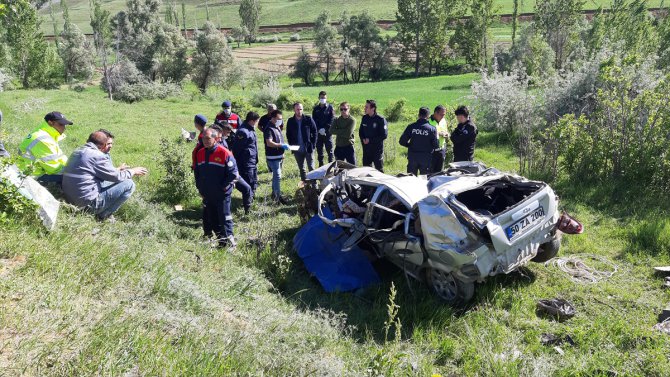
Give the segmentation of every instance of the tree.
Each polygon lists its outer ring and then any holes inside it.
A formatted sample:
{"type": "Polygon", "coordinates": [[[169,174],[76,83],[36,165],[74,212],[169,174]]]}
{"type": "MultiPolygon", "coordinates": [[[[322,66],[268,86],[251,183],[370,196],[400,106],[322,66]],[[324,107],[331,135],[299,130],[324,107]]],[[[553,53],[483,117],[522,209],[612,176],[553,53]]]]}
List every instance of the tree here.
{"type": "Polygon", "coordinates": [[[452,16],[449,11],[455,7],[446,7],[448,1],[442,0],[398,0],[398,10],[396,14],[396,27],[398,31],[397,38],[401,45],[405,57],[413,54],[414,75],[418,77],[422,59],[432,60],[437,58],[447,45],[447,26],[452,16]]]}
{"type": "Polygon", "coordinates": [[[90,44],[77,25],[71,22],[67,8],[65,6],[63,14],[65,21],[61,35],[61,42],[58,46],[58,53],[63,62],[65,82],[70,83],[74,80],[80,80],[87,81],[92,77],[94,69],[94,61],[90,44]]]}
{"type": "Polygon", "coordinates": [[[303,45],[301,51],[295,63],[293,64],[294,70],[291,74],[291,77],[298,78],[302,79],[306,86],[311,85],[316,74],[317,64],[313,62],[310,55],[307,51],[303,45]]]}
{"type": "Polygon", "coordinates": [[[239,48],[241,42],[246,40],[246,39],[249,34],[249,32],[245,26],[241,25],[236,27],[235,27],[231,30],[231,34],[233,38],[236,42],[237,43],[237,47],[239,48]]]}
{"type": "Polygon", "coordinates": [[[464,22],[459,22],[454,33],[449,42],[450,46],[459,52],[461,56],[465,57],[467,63],[472,66],[483,67],[487,65],[489,60],[488,54],[489,46],[489,29],[496,17],[496,10],[493,0],[471,0],[470,7],[471,16],[464,22]]]}
{"type": "Polygon", "coordinates": [[[20,80],[23,88],[38,87],[54,87],[57,83],[56,77],[61,75],[58,56],[54,49],[49,47],[40,30],[41,22],[34,7],[25,0],[19,0],[8,6],[0,18],[4,33],[4,42],[7,46],[9,51],[9,67],[14,75],[20,80]]]}
{"type": "MultiPolygon", "coordinates": [[[[90,22],[93,32],[94,45],[99,56],[103,67],[103,80],[109,82],[108,77],[109,73],[108,60],[108,46],[110,43],[111,35],[110,12],[101,8],[101,0],[91,0],[90,7],[91,5],[90,22]]],[[[112,100],[114,88],[113,89],[109,84],[107,89],[109,99],[112,100]]]]}
{"type": "Polygon", "coordinates": [[[335,57],[338,52],[337,37],[337,29],[331,25],[330,15],[327,11],[323,11],[316,19],[314,29],[314,46],[317,50],[320,64],[319,67],[325,83],[329,83],[330,76],[334,65],[335,65],[335,57]]]}
{"type": "Polygon", "coordinates": [[[247,43],[251,43],[255,38],[259,27],[260,21],[261,5],[260,0],[241,0],[239,10],[239,15],[241,19],[241,25],[245,27],[248,31],[247,39],[247,43]]]}
{"type": "Polygon", "coordinates": [[[196,38],[196,50],[192,58],[192,80],[197,86],[201,93],[205,94],[208,86],[219,83],[222,78],[224,67],[231,62],[232,56],[225,37],[211,22],[206,22],[202,31],[198,32],[196,38]]]}
{"type": "MultiPolygon", "coordinates": [[[[362,13],[350,17],[344,13],[341,20],[341,31],[342,37],[341,46],[343,50],[347,50],[351,60],[351,65],[348,67],[351,73],[352,81],[357,82],[361,81],[363,69],[371,63],[374,43],[380,43],[382,40],[379,27],[373,17],[366,11],[362,13]]],[[[346,76],[346,70],[344,75],[346,76]]]]}
{"type": "Polygon", "coordinates": [[[584,3],[582,0],[544,0],[536,3],[534,22],[538,30],[554,51],[555,55],[555,69],[561,69],[566,61],[579,35],[578,24],[583,17],[581,13],[584,3]]]}

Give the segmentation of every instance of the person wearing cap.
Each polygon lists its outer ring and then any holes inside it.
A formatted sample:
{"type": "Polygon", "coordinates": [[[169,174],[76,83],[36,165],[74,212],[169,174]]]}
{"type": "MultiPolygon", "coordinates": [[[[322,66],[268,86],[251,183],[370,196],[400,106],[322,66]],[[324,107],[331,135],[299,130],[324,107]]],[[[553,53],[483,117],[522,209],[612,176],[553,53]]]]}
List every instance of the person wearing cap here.
{"type": "Polygon", "coordinates": [[[288,119],[286,130],[286,136],[290,145],[294,145],[300,148],[293,152],[295,158],[299,169],[301,181],[306,181],[305,161],[307,165],[307,171],[311,171],[314,169],[313,158],[313,153],[317,138],[317,131],[315,122],[311,117],[303,113],[303,103],[297,102],[293,105],[294,115],[288,119]]]}
{"type": "Polygon", "coordinates": [[[202,136],[207,124],[207,118],[201,114],[197,114],[194,118],[194,126],[199,133],[197,141],[195,146],[192,152],[192,170],[196,169],[195,168],[195,161],[197,153],[203,146],[202,141],[202,136]]]}
{"type": "Polygon", "coordinates": [[[319,93],[319,103],[313,108],[312,115],[318,131],[316,147],[319,166],[323,166],[324,162],[324,146],[327,155],[328,163],[333,162],[333,145],[331,131],[331,127],[335,118],[335,112],[332,105],[327,102],[327,94],[324,90],[319,93]]]}
{"type": "Polygon", "coordinates": [[[16,165],[23,171],[27,172],[36,177],[39,182],[44,183],[54,182],[60,184],[62,181],[62,172],[67,163],[67,157],[58,144],[65,138],[65,132],[66,126],[74,124],[59,112],[54,111],[47,114],[44,118],[44,122],[36,129],[27,136],[19,145],[19,158],[16,165]]]}
{"type": "Polygon", "coordinates": [[[438,136],[439,144],[438,148],[433,151],[431,158],[431,165],[430,172],[433,173],[443,171],[445,161],[450,161],[451,157],[447,160],[447,152],[450,156],[452,151],[448,150],[449,141],[449,130],[446,118],[446,108],[442,105],[435,106],[435,108],[433,113],[429,119],[429,123],[436,128],[438,136]]]}
{"type": "Polygon", "coordinates": [[[266,108],[267,112],[267,113],[260,117],[260,118],[257,124],[258,128],[261,132],[264,132],[265,127],[268,123],[272,117],[272,113],[276,110],[277,110],[277,106],[275,104],[269,103],[266,108]]]}
{"type": "Polygon", "coordinates": [[[84,146],[76,150],[71,156],[63,171],[62,187],[64,196],[68,202],[80,208],[84,208],[94,213],[97,219],[101,221],[114,221],[113,215],[125,201],[127,201],[134,191],[135,187],[132,177],[147,175],[147,168],[139,167],[120,169],[114,167],[107,153],[109,149],[107,143],[109,139],[106,130],[99,130],[92,133],[84,146]]]}
{"type": "MultiPolygon", "coordinates": [[[[233,137],[234,141],[231,145],[231,150],[236,160],[240,177],[250,186],[252,200],[255,195],[255,191],[257,187],[257,174],[258,154],[257,139],[254,129],[259,120],[260,115],[252,111],[247,113],[245,120],[242,125],[237,131],[233,137]]],[[[248,213],[249,208],[245,206],[245,213],[248,213]]]]}
{"type": "Polygon", "coordinates": [[[221,123],[226,123],[230,124],[232,129],[234,130],[238,129],[241,125],[241,121],[240,117],[236,114],[232,112],[232,105],[229,100],[225,100],[222,104],[222,111],[217,114],[215,120],[221,123]]]}
{"type": "Polygon", "coordinates": [[[361,141],[363,154],[362,158],[363,162],[363,166],[373,166],[382,173],[383,171],[384,142],[388,135],[388,124],[385,118],[381,116],[377,113],[377,106],[375,100],[366,100],[365,109],[365,113],[361,120],[361,124],[359,128],[359,138],[361,141]]]}
{"type": "Polygon", "coordinates": [[[408,159],[407,172],[415,175],[422,174],[428,174],[431,164],[431,158],[433,151],[439,147],[436,128],[429,123],[430,110],[426,107],[421,107],[419,111],[419,119],[415,123],[408,125],[398,141],[400,145],[408,148],[408,159]]]}
{"type": "MultiPolygon", "coordinates": [[[[218,135],[216,138],[217,143],[224,147],[227,150],[232,153],[232,149],[231,147],[235,142],[231,135],[233,134],[232,127],[229,123],[216,121],[214,125],[211,128],[216,131],[218,135]]],[[[237,160],[236,163],[236,172],[237,176],[235,182],[235,188],[241,193],[243,200],[243,206],[246,214],[248,214],[253,201],[253,192],[249,183],[239,174],[239,170],[237,167],[237,160]]]]}
{"type": "Polygon", "coordinates": [[[282,174],[283,156],[285,151],[289,149],[289,145],[285,143],[280,127],[283,125],[283,113],[279,110],[275,110],[271,113],[271,117],[264,130],[264,140],[266,161],[269,169],[272,173],[272,197],[273,201],[286,205],[288,202],[282,197],[280,184],[282,174]]]}
{"type": "Polygon", "coordinates": [[[203,147],[197,154],[195,174],[196,178],[196,187],[209,209],[211,223],[218,239],[219,247],[235,247],[236,243],[233,234],[233,218],[231,210],[231,199],[234,183],[238,175],[234,157],[230,151],[216,141],[220,137],[218,131],[210,127],[203,132],[203,147]]]}
{"type": "MultiPolygon", "coordinates": [[[[3,144],[2,140],[0,140],[0,158],[5,157],[10,157],[10,155],[6,150],[3,144]]],[[[3,116],[2,111],[0,111],[0,125],[2,124],[3,116]]]]}
{"type": "Polygon", "coordinates": [[[337,160],[346,161],[356,166],[356,159],[354,145],[354,130],[356,126],[356,120],[349,114],[350,106],[348,102],[342,102],[339,106],[340,116],[335,119],[331,128],[331,133],[336,137],[334,155],[337,160]]]}

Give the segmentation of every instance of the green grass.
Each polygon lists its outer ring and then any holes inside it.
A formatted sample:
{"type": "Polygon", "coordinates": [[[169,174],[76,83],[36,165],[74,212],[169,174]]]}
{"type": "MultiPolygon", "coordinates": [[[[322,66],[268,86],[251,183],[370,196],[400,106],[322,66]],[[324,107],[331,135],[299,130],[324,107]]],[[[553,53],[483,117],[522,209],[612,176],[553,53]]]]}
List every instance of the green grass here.
{"type": "MultiPolygon", "coordinates": [[[[556,184],[563,207],[585,222],[585,235],[565,237],[561,254],[595,253],[615,262],[620,270],[611,278],[591,286],[573,282],[555,267],[533,264],[517,273],[491,278],[479,286],[470,306],[458,311],[439,302],[421,284],[408,280],[395,268],[380,265],[383,283],[356,293],[324,293],[291,250],[291,239],[300,225],[294,205],[270,206],[262,203],[269,193],[270,175],[261,161],[259,199],[250,217],[242,215],[239,192],[234,193],[235,232],[241,247],[232,255],[197,244],[199,207],[197,197],[184,203],[185,211],[175,212],[157,196],[160,175],[160,137],[176,140],[180,127],[190,128],[194,113],[215,114],[221,101],[186,94],[183,98],[127,104],[108,102],[100,90],[92,88],[80,94],[70,91],[15,91],[0,93],[0,108],[6,117],[2,127],[11,151],[48,111],[59,110],[75,121],[63,145],[67,154],[83,143],[90,132],[102,126],[116,134],[114,161],[149,167],[150,175],[139,179],[136,194],[120,211],[115,224],[99,224],[88,215],[63,207],[56,230],[50,233],[16,224],[0,229],[0,258],[26,257],[26,265],[0,275],[0,375],[261,375],[431,375],[608,375],[666,375],[669,369],[670,337],[650,331],[658,313],[670,300],[670,293],[661,289],[661,279],[652,273],[651,266],[670,264],[668,203],[648,204],[610,197],[610,188],[556,184]],[[577,308],[577,316],[563,323],[539,318],[534,312],[537,299],[558,296],[571,300],[577,308]],[[402,339],[384,341],[384,327],[391,282],[397,287],[402,339]],[[561,345],[562,356],[555,348],[540,344],[541,333],[572,336],[576,346],[561,345]]],[[[376,83],[328,88],[334,97],[356,101],[373,92],[384,101],[426,85],[425,79],[386,83],[386,87],[376,83]]],[[[518,163],[504,138],[496,134],[482,133],[475,157],[493,166],[512,171],[518,163]]],[[[394,144],[406,122],[391,124],[386,167],[391,174],[405,171],[404,153],[394,144]]],[[[467,94],[439,90],[438,78],[424,96],[411,97],[412,104],[441,102],[467,94]]],[[[293,193],[299,179],[295,162],[290,156],[285,162],[284,193],[293,193]]],[[[185,157],[193,145],[181,144],[185,157]]]]}
{"type": "MultiPolygon", "coordinates": [[[[345,10],[355,13],[367,10],[377,19],[394,20],[397,9],[397,2],[393,0],[383,0],[365,1],[347,0],[335,2],[323,0],[279,0],[275,1],[263,0],[262,4],[261,25],[283,25],[296,23],[313,22],[322,9],[327,9],[336,18],[345,10]]],[[[209,1],[209,8],[210,21],[221,27],[233,27],[239,25],[238,3],[225,1],[209,1]]],[[[86,32],[90,32],[88,0],[69,0],[67,3],[70,8],[71,19],[86,32]]],[[[191,29],[195,24],[202,26],[206,19],[206,9],[204,0],[185,0],[187,12],[187,26],[191,29]]],[[[105,0],[103,6],[114,14],[126,8],[126,0],[105,0]]],[[[44,19],[43,30],[48,34],[52,34],[53,30],[48,7],[44,7],[40,12],[44,19]]],[[[513,7],[513,0],[497,0],[496,3],[499,7],[499,12],[503,14],[511,14],[513,7]]],[[[585,3],[585,9],[595,9],[602,5],[606,7],[610,4],[610,0],[595,0],[585,3]]],[[[520,12],[533,12],[535,1],[523,1],[520,12]]],[[[62,30],[62,18],[59,5],[55,5],[56,19],[60,22],[58,30],[62,30]]],[[[656,7],[661,4],[662,0],[652,0],[648,2],[648,7],[656,7]]],[[[175,1],[178,10],[181,18],[181,1],[175,1]]]]}
{"type": "Polygon", "coordinates": [[[438,103],[453,105],[469,100],[471,82],[478,77],[477,73],[451,76],[439,76],[372,83],[364,83],[345,85],[336,85],[325,87],[295,87],[296,91],[310,98],[318,98],[318,93],[322,90],[326,90],[330,98],[336,101],[347,101],[351,103],[364,104],[366,99],[375,99],[381,111],[390,102],[402,98],[407,99],[407,106],[416,109],[422,106],[434,107],[438,103]]]}

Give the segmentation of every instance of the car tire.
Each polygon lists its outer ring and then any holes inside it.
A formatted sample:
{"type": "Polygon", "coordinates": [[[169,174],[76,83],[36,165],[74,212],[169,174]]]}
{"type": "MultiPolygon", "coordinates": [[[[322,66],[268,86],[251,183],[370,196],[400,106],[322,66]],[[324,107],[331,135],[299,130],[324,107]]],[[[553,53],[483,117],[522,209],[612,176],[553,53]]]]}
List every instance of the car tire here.
{"type": "Polygon", "coordinates": [[[538,249],[538,251],[535,257],[531,259],[533,262],[542,263],[548,261],[556,256],[558,253],[561,245],[561,241],[560,237],[556,237],[549,242],[541,244],[538,249]]]}
{"type": "Polygon", "coordinates": [[[457,306],[465,303],[472,299],[475,289],[474,282],[465,282],[457,278],[452,274],[439,269],[427,268],[425,271],[427,284],[428,284],[433,292],[441,299],[453,306],[457,306]]]}

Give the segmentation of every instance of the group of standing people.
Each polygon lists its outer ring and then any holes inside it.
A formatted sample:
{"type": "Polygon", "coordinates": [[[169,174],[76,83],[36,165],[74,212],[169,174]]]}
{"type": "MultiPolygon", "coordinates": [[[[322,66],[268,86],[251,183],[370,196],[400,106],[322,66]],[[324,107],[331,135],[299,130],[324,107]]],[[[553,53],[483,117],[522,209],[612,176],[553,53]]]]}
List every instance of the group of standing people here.
{"type": "MultiPolygon", "coordinates": [[[[314,153],[315,149],[319,166],[337,159],[356,165],[355,141],[356,119],[350,115],[351,107],[348,102],[339,103],[339,117],[328,100],[327,93],[322,90],[319,94],[319,102],[312,109],[311,115],[306,114],[303,102],[293,103],[293,114],[285,120],[283,112],[273,104],[267,105],[267,113],[262,116],[252,111],[247,113],[244,120],[232,111],[231,101],[222,102],[222,111],[217,114],[212,125],[208,127],[205,115],[195,115],[194,125],[200,132],[197,144],[193,151],[193,168],[197,187],[203,199],[203,220],[204,237],[208,239],[215,235],[220,247],[235,247],[231,205],[232,189],[240,190],[245,213],[249,213],[257,186],[258,143],[255,129],[262,131],[267,166],[272,175],[272,201],[283,204],[288,203],[281,193],[281,180],[285,151],[291,151],[297,164],[301,180],[306,180],[308,171],[314,170],[314,153]]],[[[455,112],[458,124],[453,131],[449,129],[444,106],[438,105],[431,116],[429,108],[421,107],[418,121],[409,125],[399,140],[400,144],[408,148],[408,162],[407,171],[416,175],[442,171],[448,155],[448,146],[452,144],[454,161],[465,161],[473,159],[477,129],[470,119],[468,109],[464,106],[457,108],[455,112]]],[[[373,100],[367,100],[358,133],[362,146],[362,162],[364,166],[372,166],[380,171],[384,171],[384,144],[388,134],[388,124],[385,118],[377,113],[377,103],[373,100]]]]}

